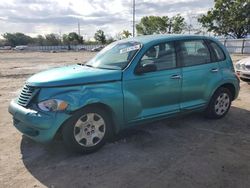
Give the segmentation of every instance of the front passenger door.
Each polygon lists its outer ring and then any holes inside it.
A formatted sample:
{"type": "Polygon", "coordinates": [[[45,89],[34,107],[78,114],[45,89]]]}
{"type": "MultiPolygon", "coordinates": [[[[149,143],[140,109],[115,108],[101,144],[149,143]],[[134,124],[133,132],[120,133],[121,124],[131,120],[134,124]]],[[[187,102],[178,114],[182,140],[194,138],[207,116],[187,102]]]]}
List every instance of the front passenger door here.
{"type": "Polygon", "coordinates": [[[174,43],[170,42],[159,44],[150,47],[142,57],[137,67],[141,67],[146,64],[154,64],[156,67],[156,71],[138,74],[134,74],[133,77],[123,79],[124,103],[124,110],[125,118],[127,122],[133,122],[139,120],[144,119],[175,113],[180,111],[180,107],[179,104],[180,100],[181,82],[181,71],[177,64],[174,43]]]}

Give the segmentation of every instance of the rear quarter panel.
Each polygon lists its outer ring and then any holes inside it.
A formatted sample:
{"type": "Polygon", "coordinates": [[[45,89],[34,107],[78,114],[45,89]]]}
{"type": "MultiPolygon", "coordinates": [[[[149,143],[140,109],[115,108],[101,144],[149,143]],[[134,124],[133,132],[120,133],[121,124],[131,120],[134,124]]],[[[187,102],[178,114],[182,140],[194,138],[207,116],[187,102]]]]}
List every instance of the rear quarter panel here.
{"type": "Polygon", "coordinates": [[[221,82],[218,83],[213,92],[211,95],[215,92],[215,90],[219,88],[221,85],[226,84],[231,84],[234,86],[235,90],[235,98],[233,99],[237,98],[239,91],[240,87],[239,84],[239,80],[236,75],[235,72],[232,60],[229,53],[223,44],[217,40],[213,38],[210,40],[212,40],[218,44],[220,46],[224,53],[226,57],[227,58],[223,61],[218,62],[220,70],[220,72],[222,76],[222,78],[221,82]]]}

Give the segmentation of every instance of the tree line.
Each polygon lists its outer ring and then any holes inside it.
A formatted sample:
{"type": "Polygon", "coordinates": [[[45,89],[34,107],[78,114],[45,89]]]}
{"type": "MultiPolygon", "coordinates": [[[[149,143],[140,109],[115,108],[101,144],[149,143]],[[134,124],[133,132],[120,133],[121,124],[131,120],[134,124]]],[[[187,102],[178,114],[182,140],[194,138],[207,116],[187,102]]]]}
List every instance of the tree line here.
{"type": "Polygon", "coordinates": [[[90,44],[108,44],[115,41],[115,40],[119,40],[125,38],[127,38],[133,35],[127,30],[123,30],[122,32],[118,33],[116,37],[115,38],[111,37],[107,37],[107,35],[101,30],[97,30],[94,36],[95,41],[85,41],[82,36],[81,36],[75,32],[71,32],[67,34],[63,34],[62,36],[59,35],[54,33],[48,34],[44,36],[42,35],[38,35],[35,37],[31,37],[22,33],[16,32],[18,33],[6,33],[1,36],[5,39],[1,40],[0,41],[0,46],[12,46],[12,47],[20,45],[46,46],[69,45],[90,44]]]}
{"type": "MultiPolygon", "coordinates": [[[[214,34],[214,35],[235,38],[242,38],[247,37],[250,33],[250,0],[215,0],[214,7],[205,14],[199,16],[197,20],[202,27],[198,29],[194,29],[194,33],[198,34],[202,32],[201,30],[205,30],[214,34]]],[[[69,33],[62,36],[53,33],[45,35],[46,36],[39,35],[35,37],[31,37],[22,33],[6,33],[2,35],[5,40],[0,40],[0,45],[8,45],[12,46],[23,45],[71,45],[96,43],[107,44],[112,42],[118,40],[132,36],[132,35],[128,30],[124,30],[116,35],[115,37],[107,37],[103,30],[98,30],[94,35],[95,41],[84,41],[83,37],[74,32],[69,33]]],[[[179,14],[172,17],[164,16],[148,16],[142,17],[140,21],[136,26],[136,30],[138,35],[160,34],[180,34],[190,30],[193,26],[187,24],[184,18],[179,14]]]]}
{"type": "Polygon", "coordinates": [[[59,35],[53,33],[45,35],[46,36],[38,35],[35,37],[31,37],[22,33],[6,33],[2,35],[4,39],[2,42],[5,45],[13,46],[24,45],[31,45],[46,46],[50,46],[75,44],[83,44],[83,38],[76,33],[74,32],[72,32],[68,34],[64,34],[61,38],[59,35]]]}

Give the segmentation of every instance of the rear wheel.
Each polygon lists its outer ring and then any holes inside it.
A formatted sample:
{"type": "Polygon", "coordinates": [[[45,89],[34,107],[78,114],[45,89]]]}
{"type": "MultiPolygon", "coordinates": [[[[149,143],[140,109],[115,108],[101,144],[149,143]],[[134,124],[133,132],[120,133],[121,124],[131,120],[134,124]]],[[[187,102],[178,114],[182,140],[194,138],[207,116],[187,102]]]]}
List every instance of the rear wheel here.
{"type": "Polygon", "coordinates": [[[83,110],[74,114],[70,120],[66,123],[62,130],[63,140],[67,148],[75,152],[86,153],[90,153],[95,151],[102,147],[110,136],[111,132],[111,122],[109,117],[105,111],[101,109],[93,108],[90,107],[83,110]]]}
{"type": "Polygon", "coordinates": [[[217,89],[213,96],[212,97],[207,108],[205,113],[208,118],[218,119],[223,117],[226,115],[230,108],[232,99],[232,95],[230,91],[226,88],[222,87],[222,88],[217,89]]]}

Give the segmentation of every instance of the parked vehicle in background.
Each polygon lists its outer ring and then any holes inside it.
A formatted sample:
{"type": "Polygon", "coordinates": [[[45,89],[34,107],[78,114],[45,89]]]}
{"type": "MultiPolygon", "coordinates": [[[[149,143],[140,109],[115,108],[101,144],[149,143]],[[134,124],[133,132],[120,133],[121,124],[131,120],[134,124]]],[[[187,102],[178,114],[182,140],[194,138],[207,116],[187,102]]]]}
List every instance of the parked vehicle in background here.
{"type": "Polygon", "coordinates": [[[17,46],[13,49],[16,50],[24,50],[28,48],[28,46],[24,45],[20,45],[18,46],[17,46]]]}
{"type": "Polygon", "coordinates": [[[246,57],[248,58],[245,58],[237,62],[235,66],[237,74],[241,80],[248,83],[249,85],[250,83],[250,57],[246,57]]]}
{"type": "Polygon", "coordinates": [[[96,52],[101,51],[104,47],[105,46],[101,46],[97,47],[91,49],[92,52],[96,52]]]}
{"type": "Polygon", "coordinates": [[[79,51],[86,51],[88,50],[84,47],[80,47],[76,50],[79,51]]]}
{"type": "Polygon", "coordinates": [[[8,111],[13,115],[14,125],[18,130],[27,136],[39,142],[47,142],[52,140],[56,134],[61,134],[65,145],[71,150],[83,153],[93,152],[102,147],[107,140],[117,133],[126,128],[139,124],[189,112],[203,111],[207,117],[216,119],[224,117],[230,109],[231,102],[237,98],[239,90],[239,80],[235,73],[231,58],[223,45],[213,38],[201,36],[181,35],[150,35],[126,39],[112,43],[102,50],[92,59],[85,64],[80,64],[53,69],[36,74],[28,79],[18,98],[11,101],[8,111]]]}
{"type": "Polygon", "coordinates": [[[11,50],[13,48],[10,46],[2,46],[1,48],[0,46],[0,50],[11,50]]]}

